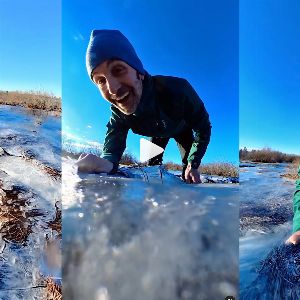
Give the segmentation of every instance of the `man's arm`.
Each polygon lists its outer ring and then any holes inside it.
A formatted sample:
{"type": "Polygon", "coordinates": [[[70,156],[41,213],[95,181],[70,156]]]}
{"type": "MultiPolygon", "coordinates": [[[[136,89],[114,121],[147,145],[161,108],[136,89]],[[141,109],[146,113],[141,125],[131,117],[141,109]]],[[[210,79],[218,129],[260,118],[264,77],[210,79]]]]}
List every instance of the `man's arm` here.
{"type": "Polygon", "coordinates": [[[119,162],[124,151],[126,146],[126,142],[127,134],[129,129],[124,123],[120,121],[118,116],[114,116],[113,114],[107,126],[108,129],[106,135],[103,150],[102,157],[97,156],[92,154],[81,154],[77,162],[76,163],[78,167],[78,172],[91,173],[104,173],[113,174],[117,172],[119,162]]]}
{"type": "Polygon", "coordinates": [[[113,164],[109,161],[93,154],[82,153],[75,164],[78,166],[78,172],[89,173],[110,173],[113,167],[113,164]]]}
{"type": "Polygon", "coordinates": [[[185,85],[185,93],[186,97],[185,102],[185,118],[188,124],[190,124],[194,132],[195,137],[188,158],[189,165],[191,165],[192,169],[197,169],[201,163],[201,161],[205,153],[210,140],[211,132],[211,124],[209,120],[209,116],[204,106],[204,104],[196,92],[190,84],[186,80],[185,85]]]}
{"type": "Polygon", "coordinates": [[[126,141],[129,128],[121,118],[113,112],[113,113],[107,125],[107,131],[104,143],[103,149],[102,158],[106,159],[112,163],[113,163],[113,167],[109,174],[113,174],[113,173],[117,172],[118,168],[119,162],[126,147],[126,141]]]}
{"type": "Polygon", "coordinates": [[[298,178],[296,181],[296,190],[294,194],[293,207],[294,214],[293,223],[293,233],[289,238],[287,241],[287,243],[299,244],[300,242],[300,167],[299,165],[298,174],[298,178]]]}

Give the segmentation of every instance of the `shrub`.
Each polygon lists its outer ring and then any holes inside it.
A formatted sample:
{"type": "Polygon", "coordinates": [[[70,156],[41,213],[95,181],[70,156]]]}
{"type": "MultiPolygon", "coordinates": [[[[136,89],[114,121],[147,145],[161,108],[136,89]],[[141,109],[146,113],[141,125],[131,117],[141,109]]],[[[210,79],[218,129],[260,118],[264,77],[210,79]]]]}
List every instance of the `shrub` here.
{"type": "Polygon", "coordinates": [[[285,162],[287,163],[291,163],[300,158],[300,156],[293,154],[286,154],[279,151],[273,150],[270,148],[264,148],[260,150],[254,150],[248,151],[247,148],[243,148],[245,149],[240,149],[239,153],[240,161],[248,161],[266,163],[281,163],[285,162]]]}

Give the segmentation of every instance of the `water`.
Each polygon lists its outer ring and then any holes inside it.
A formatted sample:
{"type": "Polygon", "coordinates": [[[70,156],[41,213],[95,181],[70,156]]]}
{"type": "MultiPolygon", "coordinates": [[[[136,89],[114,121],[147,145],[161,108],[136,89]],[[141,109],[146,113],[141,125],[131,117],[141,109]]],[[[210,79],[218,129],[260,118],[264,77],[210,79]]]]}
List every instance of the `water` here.
{"type": "Polygon", "coordinates": [[[0,220],[0,299],[42,299],[46,292],[44,278],[61,279],[59,258],[60,254],[60,241],[58,229],[59,221],[55,204],[59,207],[60,199],[60,171],[61,167],[60,160],[60,118],[48,116],[40,112],[30,113],[26,109],[8,106],[0,106],[0,197],[1,201],[0,220]],[[52,253],[48,252],[52,244],[52,253]],[[55,263],[51,264],[51,258],[52,262],[56,259],[55,263]]]}
{"type": "Polygon", "coordinates": [[[144,169],[149,175],[149,183],[137,178],[120,178],[103,176],[94,174],[78,175],[71,159],[63,158],[63,234],[64,238],[63,257],[64,298],[71,299],[133,300],[138,299],[152,300],[161,299],[223,299],[229,295],[238,295],[238,186],[230,184],[218,184],[186,185],[174,176],[165,174],[162,185],[156,168],[144,169]]]}
{"type": "Polygon", "coordinates": [[[241,220],[240,233],[240,291],[241,299],[284,299],[283,295],[289,299],[298,299],[291,291],[296,288],[295,283],[292,287],[286,284],[286,280],[279,280],[283,269],[275,268],[276,265],[283,265],[286,269],[293,270],[299,274],[299,271],[295,271],[298,267],[299,263],[293,262],[297,255],[300,255],[300,248],[295,246],[293,251],[288,251],[288,247],[284,245],[284,242],[291,233],[291,222],[293,215],[292,206],[294,187],[294,183],[279,176],[285,172],[286,165],[282,164],[269,164],[265,165],[257,165],[253,167],[244,167],[240,173],[240,216],[241,220]]]}

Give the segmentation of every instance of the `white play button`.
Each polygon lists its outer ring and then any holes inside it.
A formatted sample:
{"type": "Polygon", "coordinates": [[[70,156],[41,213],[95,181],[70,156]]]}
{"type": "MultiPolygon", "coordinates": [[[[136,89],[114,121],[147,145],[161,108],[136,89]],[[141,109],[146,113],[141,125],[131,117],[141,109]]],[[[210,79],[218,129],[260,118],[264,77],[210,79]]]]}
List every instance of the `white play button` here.
{"type": "Polygon", "coordinates": [[[160,154],[164,151],[164,149],[149,141],[147,139],[141,138],[140,141],[140,162],[145,162],[154,157],[160,154]]]}

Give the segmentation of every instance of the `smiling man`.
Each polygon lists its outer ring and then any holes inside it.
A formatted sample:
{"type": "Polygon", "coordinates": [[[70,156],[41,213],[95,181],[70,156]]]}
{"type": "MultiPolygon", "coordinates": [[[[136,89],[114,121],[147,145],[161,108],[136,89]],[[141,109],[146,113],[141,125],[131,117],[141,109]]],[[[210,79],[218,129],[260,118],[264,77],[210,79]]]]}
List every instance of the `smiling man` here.
{"type": "Polygon", "coordinates": [[[141,98],[143,89],[142,80],[144,79],[144,75],[140,74],[126,63],[122,61],[118,60],[107,60],[96,67],[92,73],[92,79],[98,87],[103,97],[120,110],[123,114],[128,115],[133,114],[136,110],[141,98]]]}
{"type": "MultiPolygon", "coordinates": [[[[208,114],[202,101],[192,87],[185,79],[167,76],[152,76],[146,72],[132,45],[124,35],[118,30],[94,30],[91,35],[87,51],[86,62],[88,74],[94,83],[99,89],[104,99],[111,103],[112,114],[108,125],[104,145],[102,158],[91,155],[84,155],[80,157],[77,163],[80,171],[93,172],[106,172],[113,173],[117,171],[119,162],[126,147],[126,140],[129,129],[138,134],[150,137],[152,142],[165,149],[170,138],[174,138],[177,143],[182,159],[183,169],[182,178],[189,183],[200,183],[200,175],[198,169],[210,141],[211,127],[208,114]]],[[[162,154],[150,160],[149,165],[162,164],[162,154]]]]}

